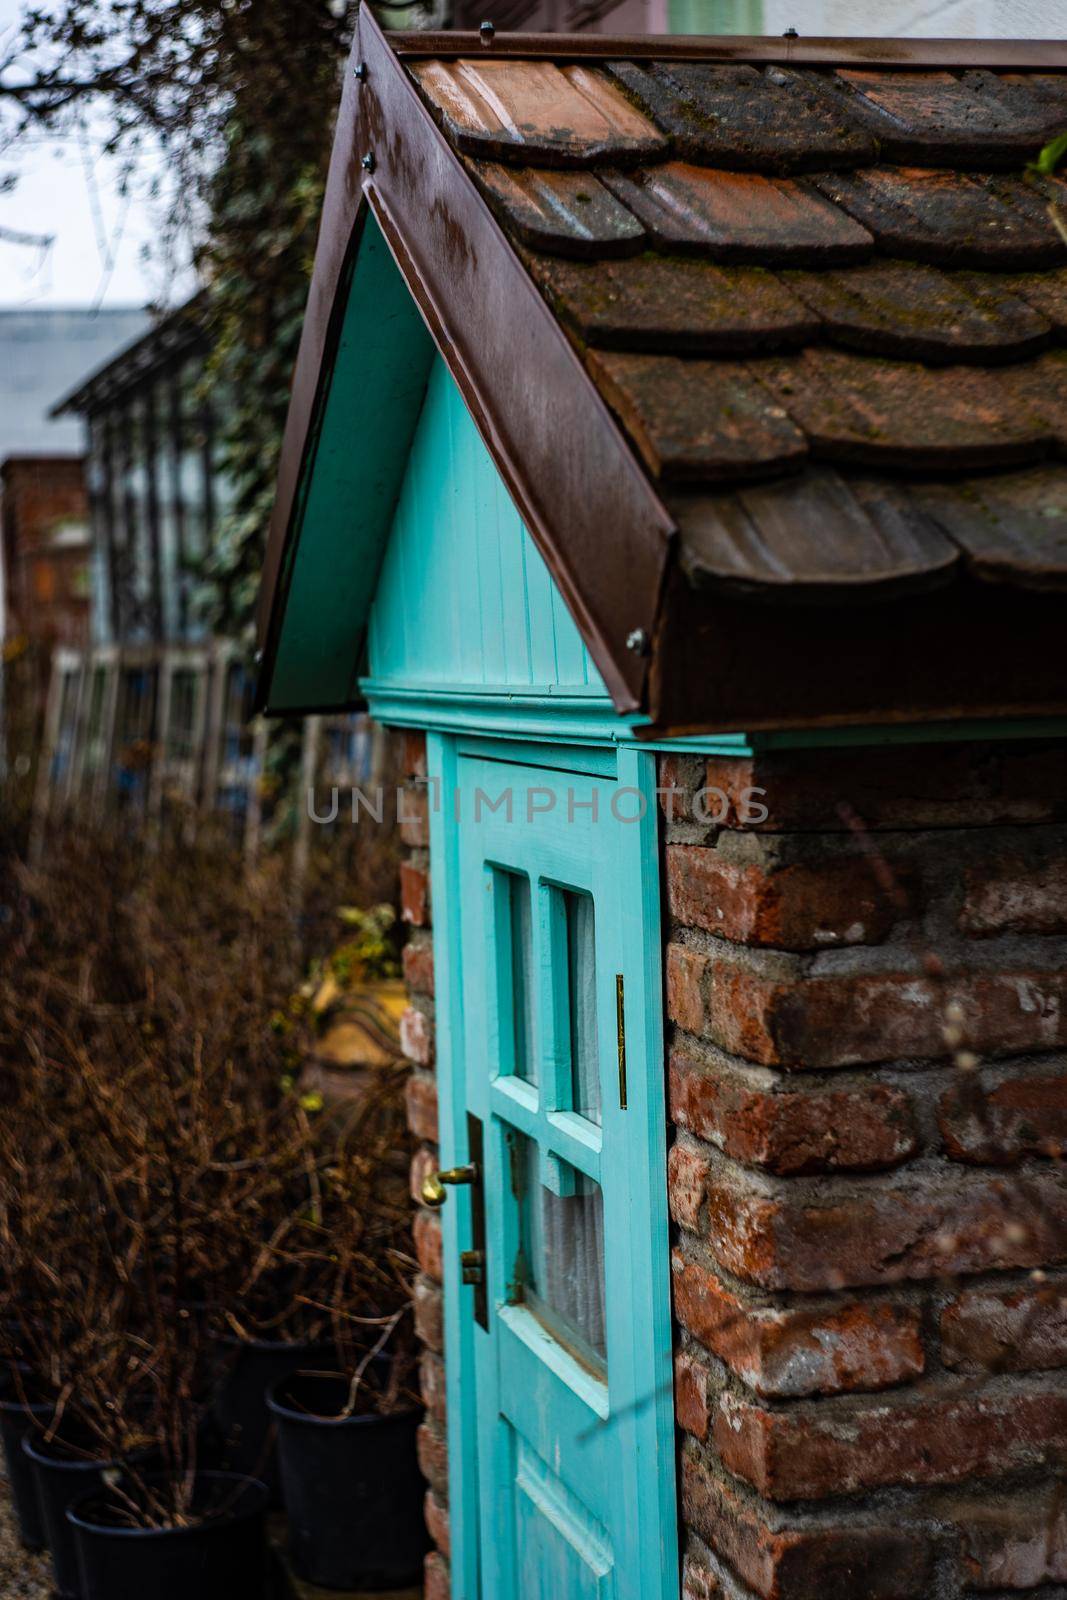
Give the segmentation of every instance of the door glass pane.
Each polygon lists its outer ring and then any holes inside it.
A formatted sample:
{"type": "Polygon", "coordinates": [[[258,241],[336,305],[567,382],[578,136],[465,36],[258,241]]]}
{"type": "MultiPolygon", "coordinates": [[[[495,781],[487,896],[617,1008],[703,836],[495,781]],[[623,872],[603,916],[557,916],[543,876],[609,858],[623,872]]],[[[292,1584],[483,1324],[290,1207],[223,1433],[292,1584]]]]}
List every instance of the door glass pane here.
{"type": "Polygon", "coordinates": [[[510,956],[512,1046],[514,1074],[533,1083],[538,1082],[534,1030],[534,981],[531,889],[529,881],[525,876],[509,873],[504,875],[508,900],[508,941],[510,956]]]}
{"type": "Polygon", "coordinates": [[[601,1096],[597,1024],[595,940],[595,917],[592,897],[584,892],[566,891],[563,896],[565,908],[567,933],[572,1094],[572,1108],[597,1124],[601,1123],[601,1096]]]}
{"type": "Polygon", "coordinates": [[[575,1343],[583,1352],[602,1364],[606,1357],[604,1268],[603,1199],[599,1185],[566,1163],[541,1152],[534,1141],[516,1133],[522,1182],[523,1204],[522,1228],[526,1294],[550,1330],[575,1343]],[[556,1181],[549,1188],[544,1181],[546,1162],[552,1162],[556,1181]]]}
{"type": "Polygon", "coordinates": [[[193,670],[183,668],[175,670],[172,678],[169,723],[166,733],[166,755],[170,761],[190,761],[194,755],[194,740],[197,703],[198,679],[193,670]]]}

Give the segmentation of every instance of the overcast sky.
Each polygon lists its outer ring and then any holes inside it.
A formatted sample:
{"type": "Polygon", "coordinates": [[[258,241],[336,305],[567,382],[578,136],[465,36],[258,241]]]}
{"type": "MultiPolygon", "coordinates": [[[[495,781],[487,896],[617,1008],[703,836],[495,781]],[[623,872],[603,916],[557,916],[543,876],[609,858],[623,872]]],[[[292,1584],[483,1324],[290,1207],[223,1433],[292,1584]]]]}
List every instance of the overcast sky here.
{"type": "MultiPolygon", "coordinates": [[[[119,195],[119,163],[100,154],[100,131],[90,129],[61,143],[40,138],[0,157],[0,173],[17,170],[20,180],[12,193],[0,195],[0,227],[55,237],[48,249],[11,244],[0,238],[0,306],[172,303],[192,289],[191,279],[159,254],[158,208],[148,192],[162,169],[157,156],[142,156],[130,197],[119,195]]],[[[829,33],[1025,37],[1063,37],[1067,0],[877,0],[763,0],[763,28],[773,34],[793,25],[803,34],[829,33]]],[[[9,34],[19,14],[22,0],[0,0],[0,38],[9,34]]],[[[721,29],[724,0],[709,0],[709,14],[721,29]]],[[[687,0],[686,18],[701,14],[701,0],[687,0]]],[[[739,14],[751,16],[751,8],[741,3],[739,14]]]]}
{"type": "MultiPolygon", "coordinates": [[[[162,170],[157,156],[149,154],[139,160],[137,178],[127,199],[120,195],[120,163],[101,155],[102,130],[98,125],[60,142],[36,137],[0,154],[0,174],[16,172],[19,180],[12,193],[0,194],[0,227],[55,238],[48,249],[0,241],[0,306],[123,305],[181,298],[192,286],[188,275],[177,279],[159,254],[157,209],[148,192],[162,170]]],[[[0,0],[0,40],[9,38],[21,10],[21,0],[0,0]]]]}

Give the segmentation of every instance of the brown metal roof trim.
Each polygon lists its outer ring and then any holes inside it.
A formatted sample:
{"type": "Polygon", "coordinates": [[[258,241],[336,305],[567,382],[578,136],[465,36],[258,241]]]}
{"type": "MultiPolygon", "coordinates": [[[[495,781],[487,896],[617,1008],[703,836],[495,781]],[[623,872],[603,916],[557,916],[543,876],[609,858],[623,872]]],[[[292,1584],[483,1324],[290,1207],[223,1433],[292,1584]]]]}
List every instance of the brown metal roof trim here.
{"type": "Polygon", "coordinates": [[[643,704],[645,661],[626,642],[636,631],[652,632],[674,525],[619,431],[571,344],[533,283],[483,198],[425,108],[408,74],[364,13],[360,32],[367,75],[363,90],[367,135],[375,164],[365,190],[441,353],[620,710],[636,710],[643,704]]]}
{"type": "Polygon", "coordinates": [[[821,66],[859,66],[910,69],[984,68],[1040,72],[1067,68],[1067,42],[1060,40],[1027,40],[895,39],[850,37],[672,36],[495,32],[390,32],[389,43],[400,57],[444,60],[481,55],[517,59],[562,61],[626,59],[631,60],[702,61],[821,66]]]}
{"type": "Polygon", "coordinates": [[[744,603],[722,593],[698,592],[676,568],[665,595],[660,634],[654,645],[649,699],[660,715],[640,735],[763,730],[954,721],[958,719],[1063,716],[1067,710],[1067,680],[1063,644],[1065,606],[1063,595],[1031,594],[976,583],[966,595],[954,588],[951,600],[943,589],[885,604],[823,608],[817,614],[802,606],[783,606],[770,615],[765,602],[744,603]]]}

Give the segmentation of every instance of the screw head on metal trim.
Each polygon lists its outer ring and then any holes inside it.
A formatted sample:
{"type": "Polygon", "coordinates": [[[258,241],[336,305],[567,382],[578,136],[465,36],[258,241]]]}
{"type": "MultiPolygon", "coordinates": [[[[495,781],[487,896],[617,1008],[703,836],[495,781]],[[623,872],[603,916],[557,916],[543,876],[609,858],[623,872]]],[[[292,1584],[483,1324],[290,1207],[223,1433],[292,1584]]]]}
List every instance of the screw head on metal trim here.
{"type": "Polygon", "coordinates": [[[491,43],[495,34],[495,24],[490,20],[485,20],[480,23],[479,31],[481,42],[486,45],[491,43]]]}
{"type": "Polygon", "coordinates": [[[626,637],[626,648],[637,655],[644,656],[648,654],[650,641],[647,631],[643,628],[634,628],[626,637]]]}
{"type": "Polygon", "coordinates": [[[359,61],[353,69],[355,78],[361,83],[365,81],[367,77],[367,69],[365,61],[359,61]]]}
{"type": "Polygon", "coordinates": [[[361,158],[361,167],[368,173],[372,173],[375,169],[375,158],[373,152],[368,152],[361,158]]]}

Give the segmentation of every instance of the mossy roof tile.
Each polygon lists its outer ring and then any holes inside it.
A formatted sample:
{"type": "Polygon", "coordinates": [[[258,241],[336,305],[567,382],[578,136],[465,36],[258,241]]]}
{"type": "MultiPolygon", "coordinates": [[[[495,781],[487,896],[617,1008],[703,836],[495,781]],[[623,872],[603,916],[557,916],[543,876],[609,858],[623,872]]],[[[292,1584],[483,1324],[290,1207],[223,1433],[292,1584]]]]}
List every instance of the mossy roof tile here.
{"type": "MultiPolygon", "coordinates": [[[[974,546],[987,550],[1001,492],[968,500],[966,481],[1067,453],[1067,355],[1050,347],[1067,342],[1067,183],[1028,167],[1044,142],[1067,126],[1067,72],[920,70],[617,57],[582,64],[479,59],[416,62],[411,69],[432,111],[478,183],[654,481],[692,485],[671,508],[700,579],[780,592],[788,570],[804,594],[837,593],[847,572],[870,593],[945,579],[957,543],[977,576],[1002,579],[1019,560],[1025,532],[979,561],[960,534],[972,506],[983,530],[974,546]],[[908,480],[948,473],[934,498],[941,522],[909,496],[908,480]],[[744,503],[736,482],[762,483],[744,503]]],[[[1029,509],[1020,526],[1048,533],[1042,510],[1029,509]]],[[[1019,581],[1037,585],[1052,569],[1045,559],[1019,581]]],[[[1063,468],[1034,465],[1042,489],[1063,468]]]]}

